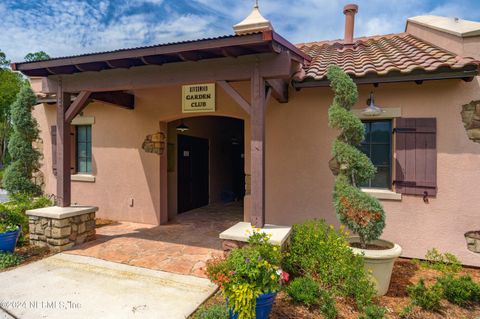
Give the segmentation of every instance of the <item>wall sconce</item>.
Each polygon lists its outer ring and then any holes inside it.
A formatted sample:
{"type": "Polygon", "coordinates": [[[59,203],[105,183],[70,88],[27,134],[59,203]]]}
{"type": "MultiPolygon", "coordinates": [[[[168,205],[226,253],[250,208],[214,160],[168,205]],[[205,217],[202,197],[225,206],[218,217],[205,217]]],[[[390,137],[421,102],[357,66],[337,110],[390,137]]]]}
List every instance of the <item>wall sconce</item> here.
{"type": "Polygon", "coordinates": [[[188,126],[184,124],[183,119],[182,119],[180,124],[176,127],[176,130],[180,132],[184,132],[189,130],[189,127],[188,126]]]}
{"type": "Polygon", "coordinates": [[[362,114],[366,116],[377,116],[384,112],[383,111],[380,107],[376,106],[374,102],[374,95],[373,92],[370,93],[369,104],[362,112],[362,114]]]}

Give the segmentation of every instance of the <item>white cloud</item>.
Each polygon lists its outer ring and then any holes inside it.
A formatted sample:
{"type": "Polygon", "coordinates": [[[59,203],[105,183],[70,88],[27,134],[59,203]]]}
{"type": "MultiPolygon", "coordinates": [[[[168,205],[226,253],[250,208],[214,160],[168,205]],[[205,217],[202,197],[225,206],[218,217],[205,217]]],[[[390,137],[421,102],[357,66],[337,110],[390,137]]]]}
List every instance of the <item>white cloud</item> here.
{"type": "MultiPolygon", "coordinates": [[[[30,2],[22,8],[24,1],[10,0],[0,0],[0,49],[5,52],[10,59],[17,61],[22,60],[27,53],[42,50],[47,52],[52,56],[61,56],[108,50],[223,35],[232,33],[232,25],[242,20],[251,11],[254,0],[100,0],[95,3],[84,0],[52,0],[40,2],[30,2]]],[[[309,41],[341,38],[343,34],[344,20],[342,9],[346,1],[318,0],[260,0],[260,7],[263,14],[272,21],[276,31],[294,43],[309,41]]],[[[474,10],[476,0],[438,1],[394,0],[357,0],[360,9],[356,19],[355,36],[403,32],[407,17],[423,14],[432,14],[465,17],[480,17],[479,10],[474,10]]]]}

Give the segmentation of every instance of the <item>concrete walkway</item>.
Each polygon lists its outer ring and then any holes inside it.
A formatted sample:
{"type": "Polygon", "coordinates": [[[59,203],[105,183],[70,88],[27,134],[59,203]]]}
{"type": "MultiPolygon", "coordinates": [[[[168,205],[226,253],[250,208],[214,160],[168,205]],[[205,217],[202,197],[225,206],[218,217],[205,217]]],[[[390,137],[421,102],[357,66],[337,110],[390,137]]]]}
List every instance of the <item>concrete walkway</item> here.
{"type": "MultiPolygon", "coordinates": [[[[16,318],[29,319],[46,318],[50,319],[61,318],[97,318],[108,319],[129,318],[182,319],[187,317],[217,289],[206,279],[131,266],[102,260],[90,257],[61,253],[33,263],[0,273],[0,308],[4,308],[16,318]]],[[[10,318],[5,312],[0,309],[0,318],[10,318]]]]}

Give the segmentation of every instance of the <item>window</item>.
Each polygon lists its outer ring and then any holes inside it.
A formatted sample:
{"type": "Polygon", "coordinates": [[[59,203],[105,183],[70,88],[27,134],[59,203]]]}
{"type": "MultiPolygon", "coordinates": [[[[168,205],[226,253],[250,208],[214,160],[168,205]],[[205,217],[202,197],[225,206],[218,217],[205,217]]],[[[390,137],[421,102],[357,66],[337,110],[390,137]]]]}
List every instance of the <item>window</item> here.
{"type": "Polygon", "coordinates": [[[92,170],[92,152],[91,125],[76,125],[76,163],[77,173],[91,174],[92,170]]]}
{"type": "Polygon", "coordinates": [[[377,172],[375,176],[361,186],[375,188],[391,188],[391,162],[392,157],[391,153],[392,127],[392,122],[389,120],[380,120],[378,121],[364,121],[365,131],[365,136],[359,147],[361,151],[369,157],[377,169],[377,172]]]}

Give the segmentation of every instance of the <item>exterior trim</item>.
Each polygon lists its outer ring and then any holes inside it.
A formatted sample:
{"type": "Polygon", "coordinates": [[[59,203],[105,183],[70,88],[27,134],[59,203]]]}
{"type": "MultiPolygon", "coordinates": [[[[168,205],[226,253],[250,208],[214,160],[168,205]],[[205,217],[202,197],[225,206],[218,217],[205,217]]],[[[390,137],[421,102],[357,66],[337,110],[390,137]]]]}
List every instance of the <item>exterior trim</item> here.
{"type": "Polygon", "coordinates": [[[95,124],[95,117],[91,116],[77,116],[72,120],[71,125],[91,125],[95,124]]]}
{"type": "Polygon", "coordinates": [[[71,175],[71,181],[82,182],[87,182],[94,183],[96,179],[97,178],[93,175],[87,174],[75,174],[71,175]]]}
{"type": "Polygon", "coordinates": [[[388,200],[401,201],[402,199],[402,194],[397,193],[392,191],[388,189],[365,188],[364,188],[361,188],[362,191],[370,195],[375,198],[382,200],[388,200]]]}

